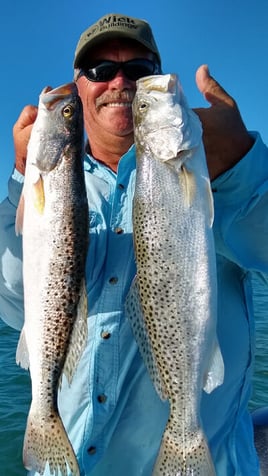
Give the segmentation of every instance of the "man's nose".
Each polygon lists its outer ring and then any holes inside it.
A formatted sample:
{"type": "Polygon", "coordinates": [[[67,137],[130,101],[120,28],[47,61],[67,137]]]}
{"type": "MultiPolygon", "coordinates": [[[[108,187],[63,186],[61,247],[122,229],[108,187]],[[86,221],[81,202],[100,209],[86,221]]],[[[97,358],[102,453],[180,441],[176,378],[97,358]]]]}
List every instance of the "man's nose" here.
{"type": "Polygon", "coordinates": [[[112,89],[118,89],[133,88],[133,83],[136,83],[133,81],[129,80],[125,74],[124,73],[122,69],[120,69],[117,73],[115,77],[110,81],[109,82],[109,87],[112,89]]]}

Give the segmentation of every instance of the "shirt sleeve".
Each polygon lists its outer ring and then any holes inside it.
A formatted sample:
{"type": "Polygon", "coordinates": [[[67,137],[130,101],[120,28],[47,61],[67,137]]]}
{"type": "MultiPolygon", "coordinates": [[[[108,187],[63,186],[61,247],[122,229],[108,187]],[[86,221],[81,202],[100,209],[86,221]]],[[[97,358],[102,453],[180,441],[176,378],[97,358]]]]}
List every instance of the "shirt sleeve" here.
{"type": "Polygon", "coordinates": [[[268,273],[268,150],[257,133],[252,133],[255,139],[255,143],[247,155],[232,168],[217,178],[212,183],[215,211],[214,231],[216,252],[224,256],[246,270],[268,273]]]}
{"type": "Polygon", "coordinates": [[[22,328],[24,316],[23,294],[22,273],[22,243],[21,236],[16,236],[15,231],[15,227],[16,211],[20,196],[24,177],[15,169],[9,181],[8,188],[8,196],[0,205],[0,258],[1,262],[0,271],[0,317],[10,326],[18,330],[22,328]]]}

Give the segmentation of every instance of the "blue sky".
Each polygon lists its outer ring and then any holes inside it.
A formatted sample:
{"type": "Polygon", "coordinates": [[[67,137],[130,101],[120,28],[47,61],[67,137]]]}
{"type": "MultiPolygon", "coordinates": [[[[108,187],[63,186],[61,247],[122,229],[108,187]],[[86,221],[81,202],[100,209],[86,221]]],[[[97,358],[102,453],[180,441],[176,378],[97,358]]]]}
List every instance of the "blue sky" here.
{"type": "Polygon", "coordinates": [[[56,86],[72,80],[72,64],[75,47],[81,32],[105,13],[120,13],[144,18],[151,24],[162,56],[164,72],[178,72],[190,106],[195,107],[206,105],[195,85],[195,71],[200,64],[207,63],[213,75],[237,101],[248,129],[260,131],[264,140],[268,145],[268,128],[267,124],[268,98],[267,90],[268,80],[268,4],[267,0],[216,0],[138,0],[127,2],[123,0],[98,0],[94,2],[87,0],[11,0],[1,5],[0,29],[1,86],[0,91],[0,201],[6,196],[8,178],[12,170],[14,159],[12,127],[24,104],[37,104],[40,91],[47,85],[56,86]]]}

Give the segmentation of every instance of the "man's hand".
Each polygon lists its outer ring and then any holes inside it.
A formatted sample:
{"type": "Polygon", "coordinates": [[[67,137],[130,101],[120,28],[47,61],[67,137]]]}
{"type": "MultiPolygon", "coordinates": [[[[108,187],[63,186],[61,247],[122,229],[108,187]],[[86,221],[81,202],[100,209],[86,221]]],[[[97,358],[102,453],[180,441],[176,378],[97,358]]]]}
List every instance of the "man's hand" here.
{"type": "Polygon", "coordinates": [[[13,128],[13,133],[15,153],[15,166],[18,171],[24,175],[25,171],[27,151],[27,147],[29,140],[33,124],[36,118],[37,114],[37,107],[28,105],[22,111],[18,119],[13,128]]]}
{"type": "Polygon", "coordinates": [[[211,105],[209,108],[199,108],[194,110],[198,115],[202,123],[203,129],[203,138],[210,178],[213,179],[233,166],[248,152],[253,145],[254,141],[248,132],[243,122],[238,108],[236,103],[218,83],[210,75],[207,65],[201,65],[196,72],[196,81],[198,88],[205,98],[211,105]]]}

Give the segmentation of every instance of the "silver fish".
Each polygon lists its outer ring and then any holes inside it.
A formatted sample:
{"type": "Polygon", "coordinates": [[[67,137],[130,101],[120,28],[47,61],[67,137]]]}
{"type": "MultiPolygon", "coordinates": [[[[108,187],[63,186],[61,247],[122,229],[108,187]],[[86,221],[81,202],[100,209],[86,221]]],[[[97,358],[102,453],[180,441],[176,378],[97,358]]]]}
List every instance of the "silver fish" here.
{"type": "Polygon", "coordinates": [[[202,129],[199,119],[189,108],[176,75],[160,75],[140,79],[137,83],[137,92],[133,104],[134,127],[137,159],[137,173],[133,215],[133,228],[137,270],[137,275],[127,298],[126,308],[140,351],[159,396],[170,401],[170,413],[153,473],[154,476],[211,476],[216,474],[200,420],[200,402],[202,387],[209,393],[223,381],[224,367],[216,336],[217,299],[215,254],[212,228],[213,218],[213,203],[202,140],[202,129]]]}
{"type": "Polygon", "coordinates": [[[29,470],[36,470],[42,475],[48,463],[51,474],[67,475],[68,466],[74,476],[80,475],[77,460],[58,411],[57,398],[58,388],[64,373],[70,384],[87,339],[87,300],[85,288],[85,265],[88,243],[88,209],[82,161],[83,153],[83,123],[82,106],[75,84],[69,83],[53,90],[46,88],[40,95],[37,119],[34,124],[29,142],[24,186],[16,217],[16,231],[23,234],[23,269],[25,316],[25,322],[18,345],[16,359],[23,368],[30,369],[32,385],[32,400],[28,418],[24,442],[23,457],[25,467],[29,470]]]}

